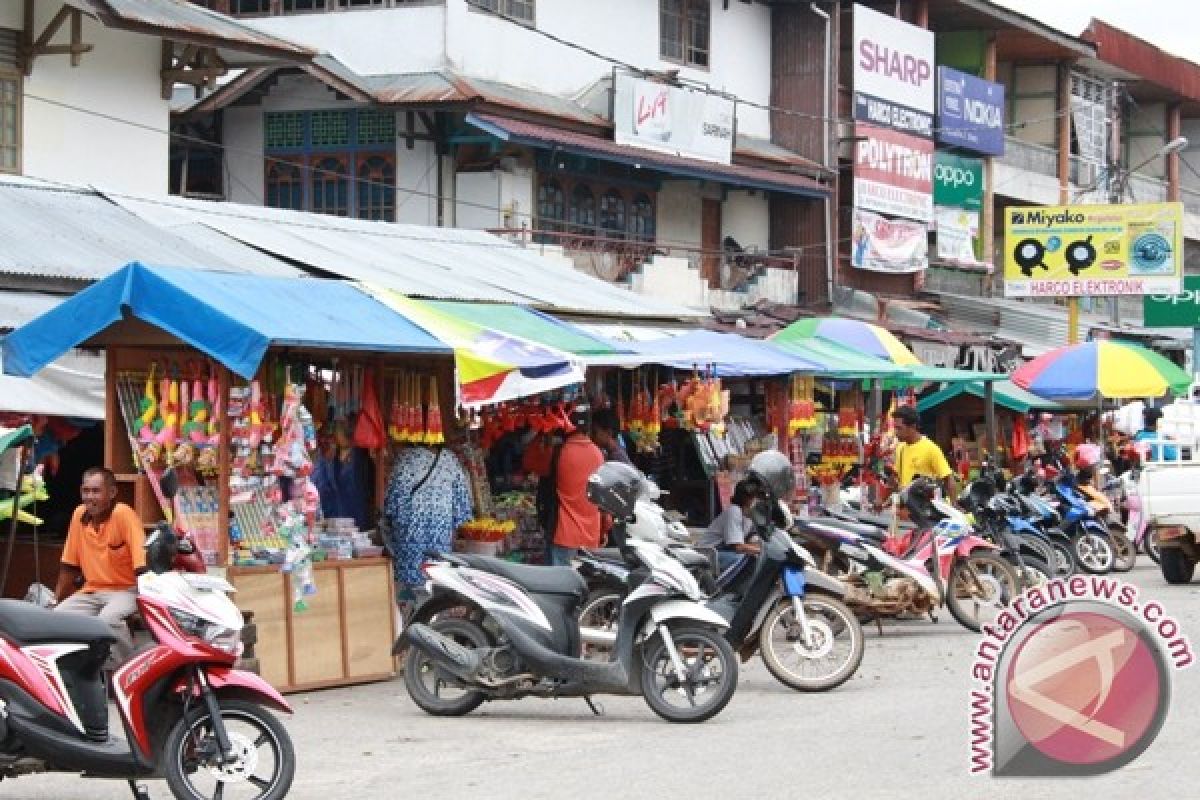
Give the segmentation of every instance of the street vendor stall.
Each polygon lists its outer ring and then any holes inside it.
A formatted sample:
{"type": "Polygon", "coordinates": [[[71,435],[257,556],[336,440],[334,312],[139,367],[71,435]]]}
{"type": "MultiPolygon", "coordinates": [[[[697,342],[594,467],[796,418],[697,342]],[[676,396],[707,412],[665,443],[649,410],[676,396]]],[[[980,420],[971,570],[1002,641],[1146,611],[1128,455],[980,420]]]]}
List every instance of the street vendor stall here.
{"type": "Polygon", "coordinates": [[[391,567],[367,529],[374,520],[386,469],[379,463],[385,439],[382,407],[403,373],[412,403],[423,407],[422,426],[427,432],[454,394],[451,348],[350,284],[332,281],[267,278],[136,265],[127,266],[7,336],[3,341],[4,371],[29,376],[72,347],[104,348],[107,362],[104,464],[117,474],[119,499],[133,507],[148,527],[162,518],[157,478],[169,463],[184,477],[177,508],[212,568],[223,571],[238,591],[234,598],[241,609],[254,612],[258,635],[257,652],[263,677],[284,691],[381,679],[393,674],[394,617],[391,567]],[[375,480],[358,478],[357,493],[366,513],[319,519],[321,502],[314,484],[317,428],[329,430],[330,445],[355,444],[366,453],[365,473],[374,468],[375,480]]]}

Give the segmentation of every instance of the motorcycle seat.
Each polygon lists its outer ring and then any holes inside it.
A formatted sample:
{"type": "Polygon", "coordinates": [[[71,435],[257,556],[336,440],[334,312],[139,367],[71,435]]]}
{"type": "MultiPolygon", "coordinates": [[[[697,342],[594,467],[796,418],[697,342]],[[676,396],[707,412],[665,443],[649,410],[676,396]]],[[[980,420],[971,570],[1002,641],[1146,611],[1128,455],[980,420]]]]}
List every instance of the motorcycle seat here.
{"type": "Polygon", "coordinates": [[[690,570],[695,569],[715,569],[714,560],[710,558],[701,552],[690,548],[682,547],[670,548],[670,554],[678,560],[682,565],[690,570]]]}
{"type": "Polygon", "coordinates": [[[619,548],[598,548],[596,549],[586,549],[581,552],[599,560],[624,566],[626,559],[619,548]]]}
{"type": "Polygon", "coordinates": [[[92,645],[116,643],[116,637],[109,625],[94,617],[85,614],[53,611],[22,601],[11,599],[0,599],[0,633],[22,645],[44,644],[66,642],[92,645]]]}
{"type": "MultiPolygon", "coordinates": [[[[887,529],[891,523],[891,519],[886,516],[860,511],[850,513],[838,510],[826,510],[829,515],[838,519],[858,525],[865,525],[880,529],[887,529]]],[[[911,521],[899,520],[898,529],[903,530],[915,530],[916,526],[911,521]]]]}
{"type": "Polygon", "coordinates": [[[525,565],[489,556],[470,554],[457,554],[459,558],[472,568],[505,578],[534,594],[550,594],[583,596],[587,589],[584,579],[572,567],[560,567],[525,565]]]}
{"type": "Polygon", "coordinates": [[[813,519],[812,523],[823,524],[853,533],[875,542],[882,542],[886,537],[886,531],[873,525],[849,520],[843,518],[830,517],[813,519]]]}

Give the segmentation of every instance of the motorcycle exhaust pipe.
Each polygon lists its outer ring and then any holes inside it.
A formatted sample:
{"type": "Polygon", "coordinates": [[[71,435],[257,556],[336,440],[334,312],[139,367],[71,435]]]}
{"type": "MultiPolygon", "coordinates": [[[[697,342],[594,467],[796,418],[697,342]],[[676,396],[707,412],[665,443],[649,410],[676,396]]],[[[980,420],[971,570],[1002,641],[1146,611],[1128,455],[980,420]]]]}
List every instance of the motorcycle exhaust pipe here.
{"type": "Polygon", "coordinates": [[[580,632],[581,640],[584,644],[608,647],[610,648],[615,647],[617,639],[617,632],[614,630],[609,630],[586,627],[581,627],[580,632]]]}
{"type": "Polygon", "coordinates": [[[427,654],[440,668],[465,681],[474,681],[482,666],[482,661],[476,653],[421,623],[414,623],[405,630],[405,636],[411,644],[427,654]]]}

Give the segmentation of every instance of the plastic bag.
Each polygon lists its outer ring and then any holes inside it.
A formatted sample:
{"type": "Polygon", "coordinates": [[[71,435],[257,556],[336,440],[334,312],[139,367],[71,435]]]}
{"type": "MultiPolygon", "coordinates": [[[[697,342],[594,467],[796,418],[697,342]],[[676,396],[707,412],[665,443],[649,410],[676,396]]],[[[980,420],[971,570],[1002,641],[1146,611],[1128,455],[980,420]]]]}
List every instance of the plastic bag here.
{"type": "Polygon", "coordinates": [[[58,602],[54,592],[48,587],[40,583],[35,583],[31,584],[23,599],[25,601],[44,608],[51,608],[58,602]]]}

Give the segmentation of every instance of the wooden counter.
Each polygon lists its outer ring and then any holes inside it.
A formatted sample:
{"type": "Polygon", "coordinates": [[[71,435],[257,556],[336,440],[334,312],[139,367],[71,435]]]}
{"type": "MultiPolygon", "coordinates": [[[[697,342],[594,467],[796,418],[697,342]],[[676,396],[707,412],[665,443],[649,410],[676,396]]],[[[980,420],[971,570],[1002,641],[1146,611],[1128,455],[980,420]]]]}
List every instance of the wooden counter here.
{"type": "Polygon", "coordinates": [[[293,611],[290,576],[281,572],[279,565],[228,568],[228,581],[238,590],[232,597],[242,611],[253,611],[257,630],[256,652],[262,677],[283,693],[389,679],[396,675],[391,650],[395,638],[394,601],[391,563],[387,558],[367,558],[318,562],[313,566],[317,594],[307,597],[308,610],[293,611]]]}

